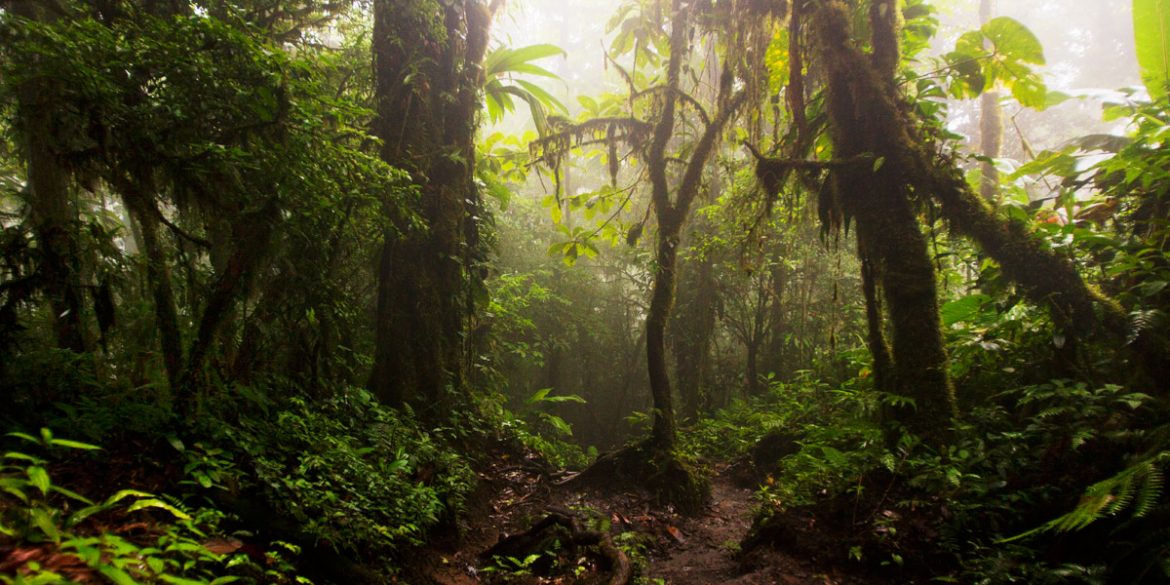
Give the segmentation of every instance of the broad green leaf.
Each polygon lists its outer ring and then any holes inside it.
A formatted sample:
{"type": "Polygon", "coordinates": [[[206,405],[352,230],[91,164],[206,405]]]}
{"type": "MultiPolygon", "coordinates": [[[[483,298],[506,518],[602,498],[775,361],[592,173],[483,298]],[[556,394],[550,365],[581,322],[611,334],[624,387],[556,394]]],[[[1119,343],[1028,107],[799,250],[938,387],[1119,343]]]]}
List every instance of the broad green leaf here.
{"type": "Polygon", "coordinates": [[[26,487],[27,483],[22,480],[11,478],[0,478],[0,490],[8,493],[25,503],[28,503],[28,497],[22,488],[26,487]]]}
{"type": "Polygon", "coordinates": [[[126,489],[119,491],[107,498],[103,504],[110,505],[132,496],[144,498],[153,498],[154,494],[138,490],[126,489]]]}
{"type": "Polygon", "coordinates": [[[974,294],[945,303],[940,309],[940,313],[944,326],[949,327],[959,322],[966,321],[974,321],[980,312],[982,307],[991,300],[990,296],[983,294],[974,294]]]}
{"type": "Polygon", "coordinates": [[[52,491],[59,493],[69,498],[93,506],[94,502],[83,496],[71,490],[58,486],[52,486],[52,491]]]}
{"type": "Polygon", "coordinates": [[[540,101],[546,108],[558,110],[563,113],[567,113],[567,107],[555,97],[544,89],[539,86],[527,81],[516,79],[515,83],[526,90],[540,101]]]}
{"type": "Polygon", "coordinates": [[[29,512],[35,525],[48,537],[54,541],[59,542],[61,537],[61,533],[49,511],[40,507],[33,507],[29,512]]]}
{"type": "Polygon", "coordinates": [[[969,31],[960,36],[956,42],[954,54],[971,58],[981,58],[987,55],[984,45],[985,36],[982,30],[969,31]]]}
{"type": "Polygon", "coordinates": [[[553,415],[545,414],[543,418],[547,422],[560,433],[565,436],[572,436],[572,430],[570,425],[560,417],[553,415]]]}
{"type": "Polygon", "coordinates": [[[70,527],[76,526],[91,516],[109,510],[111,506],[104,504],[100,505],[94,505],[85,507],[70,515],[67,520],[66,525],[70,527]]]}
{"type": "Polygon", "coordinates": [[[16,452],[8,452],[3,455],[4,458],[21,460],[26,461],[37,464],[43,463],[43,460],[39,458],[22,453],[16,452]]]}
{"type": "Polygon", "coordinates": [[[509,73],[520,73],[544,77],[556,79],[560,79],[558,75],[542,67],[528,63],[522,63],[513,65],[509,73]]]}
{"type": "Polygon", "coordinates": [[[582,404],[586,403],[586,399],[574,394],[568,395],[547,396],[543,400],[543,402],[552,403],[566,403],[570,402],[582,404]]]}
{"type": "Polygon", "coordinates": [[[121,569],[108,564],[98,564],[97,570],[108,579],[117,585],[138,585],[138,582],[133,579],[130,575],[121,569]]]}
{"type": "Polygon", "coordinates": [[[1036,109],[1044,109],[1047,105],[1047,88],[1041,79],[1033,73],[1030,72],[1007,83],[1011,90],[1012,96],[1023,106],[1036,109]]]}
{"type": "Polygon", "coordinates": [[[25,470],[31,484],[39,489],[43,495],[47,495],[51,487],[51,480],[45,468],[38,466],[30,466],[25,470]]]}
{"type": "Polygon", "coordinates": [[[986,23],[982,28],[983,35],[993,44],[996,54],[1013,61],[1041,65],[1045,63],[1043,48],[1036,36],[1025,26],[1019,22],[1009,17],[997,17],[986,23]]]}
{"type": "Polygon", "coordinates": [[[1052,90],[1047,92],[1045,106],[1046,108],[1056,106],[1073,99],[1073,96],[1061,91],[1052,90]]]}
{"type": "Polygon", "coordinates": [[[485,57],[483,66],[487,76],[493,76],[515,71],[515,67],[540,59],[565,54],[564,50],[554,45],[548,44],[538,44],[514,49],[505,47],[492,51],[485,57]]]}
{"type": "Polygon", "coordinates": [[[596,113],[600,109],[597,101],[590,97],[582,95],[577,97],[578,102],[587,112],[596,113]]]}
{"type": "Polygon", "coordinates": [[[39,444],[41,441],[34,437],[25,433],[19,432],[8,432],[7,436],[15,437],[31,443],[39,444]]]}
{"type": "Polygon", "coordinates": [[[163,574],[158,576],[161,580],[174,585],[205,585],[206,581],[188,579],[166,574],[163,574]]]}
{"type": "Polygon", "coordinates": [[[1136,52],[1142,78],[1151,96],[1156,100],[1166,97],[1170,80],[1170,0],[1133,0],[1133,12],[1136,52]]]}
{"type": "Polygon", "coordinates": [[[147,508],[156,508],[164,510],[170,513],[180,520],[188,520],[192,518],[189,515],[170,504],[157,499],[150,498],[139,500],[135,502],[127,508],[127,512],[131,512],[147,508]]]}
{"type": "Polygon", "coordinates": [[[551,388],[544,388],[538,390],[534,393],[526,400],[526,404],[534,404],[545,400],[546,397],[550,394],[553,389],[551,388]]]}

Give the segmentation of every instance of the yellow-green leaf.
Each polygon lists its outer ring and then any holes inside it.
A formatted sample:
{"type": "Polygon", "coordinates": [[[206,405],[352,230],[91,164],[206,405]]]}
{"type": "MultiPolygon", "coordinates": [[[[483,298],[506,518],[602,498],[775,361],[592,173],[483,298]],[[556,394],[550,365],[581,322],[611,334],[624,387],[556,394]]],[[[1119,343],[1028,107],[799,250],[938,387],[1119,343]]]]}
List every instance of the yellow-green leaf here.
{"type": "Polygon", "coordinates": [[[1136,52],[1142,78],[1151,96],[1157,100],[1166,97],[1170,80],[1170,0],[1133,0],[1133,12],[1136,52]]]}

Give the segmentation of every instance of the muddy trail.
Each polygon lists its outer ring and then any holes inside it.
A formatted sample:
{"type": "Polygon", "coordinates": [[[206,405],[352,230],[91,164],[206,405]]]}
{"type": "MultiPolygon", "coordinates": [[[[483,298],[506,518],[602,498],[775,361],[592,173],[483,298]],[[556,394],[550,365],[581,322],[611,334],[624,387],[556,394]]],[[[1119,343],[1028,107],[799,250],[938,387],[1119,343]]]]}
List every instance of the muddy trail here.
{"type": "MultiPolygon", "coordinates": [[[[414,557],[413,567],[404,574],[404,583],[437,585],[508,584],[615,583],[616,567],[603,556],[570,546],[541,541],[550,550],[532,555],[490,555],[503,541],[523,539],[538,525],[555,516],[569,515],[594,528],[589,534],[603,533],[631,559],[632,577],[626,582],[671,585],[732,584],[829,585],[882,585],[889,581],[857,575],[846,568],[820,564],[817,558],[765,547],[743,554],[739,546],[750,529],[756,506],[752,490],[726,463],[711,468],[712,499],[698,514],[684,515],[657,505],[645,494],[602,487],[589,489],[577,487],[570,476],[560,474],[547,475],[527,462],[512,464],[500,462],[481,474],[481,488],[472,500],[458,539],[434,543],[414,557]]],[[[562,540],[573,536],[562,531],[562,540]]]]}

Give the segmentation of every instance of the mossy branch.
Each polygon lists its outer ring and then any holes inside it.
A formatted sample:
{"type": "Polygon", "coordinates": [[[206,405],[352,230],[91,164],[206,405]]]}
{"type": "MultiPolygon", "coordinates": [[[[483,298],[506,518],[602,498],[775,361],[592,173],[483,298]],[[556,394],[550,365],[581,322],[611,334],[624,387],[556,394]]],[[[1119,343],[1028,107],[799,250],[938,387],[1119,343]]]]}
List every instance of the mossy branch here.
{"type": "Polygon", "coordinates": [[[606,143],[611,144],[624,143],[636,148],[644,144],[652,125],[632,117],[600,117],[565,126],[561,130],[530,143],[529,150],[533,164],[555,158],[567,153],[573,148],[591,144],[606,143]]]}
{"type": "Polygon", "coordinates": [[[954,232],[974,240],[984,252],[999,264],[1008,278],[1019,286],[1032,303],[1050,308],[1053,319],[1061,328],[1074,333],[1088,333],[1096,323],[1104,323],[1109,333],[1121,334],[1126,326],[1126,317],[1120,306],[1085,282],[1070,259],[1055,252],[1029,230],[1023,222],[997,215],[984,198],[973,191],[954,165],[945,163],[927,167],[932,170],[932,183],[924,186],[939,201],[942,214],[954,232]],[[1094,312],[1094,306],[1101,306],[1102,315],[1099,319],[1094,312]]]}
{"type": "Polygon", "coordinates": [[[660,93],[668,92],[672,93],[680,102],[693,108],[699,116],[704,126],[711,125],[711,119],[706,110],[699,101],[689,94],[677,88],[673,88],[666,86],[655,86],[633,94],[631,99],[636,99],[660,93]]]}
{"type": "Polygon", "coordinates": [[[871,154],[864,154],[843,159],[823,160],[793,159],[774,158],[763,155],[754,145],[746,141],[742,144],[751,153],[756,160],[756,176],[769,196],[776,197],[789,173],[795,170],[815,171],[845,168],[874,163],[876,157],[871,154]]]}

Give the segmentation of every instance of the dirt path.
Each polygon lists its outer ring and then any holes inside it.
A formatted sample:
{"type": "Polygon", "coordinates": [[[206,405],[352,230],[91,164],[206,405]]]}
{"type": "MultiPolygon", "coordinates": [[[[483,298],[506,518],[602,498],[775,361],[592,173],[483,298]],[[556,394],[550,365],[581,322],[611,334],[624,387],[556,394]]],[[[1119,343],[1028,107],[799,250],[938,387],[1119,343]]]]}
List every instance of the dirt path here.
{"type": "Polygon", "coordinates": [[[671,585],[738,582],[747,583],[756,581],[735,581],[740,575],[740,563],[736,557],[740,543],[750,528],[754,506],[752,491],[734,486],[723,470],[712,477],[712,502],[702,515],[682,519],[678,528],[681,537],[667,551],[665,556],[653,556],[646,575],[652,579],[658,578],[671,585]]]}
{"type": "Polygon", "coordinates": [[[484,473],[485,485],[470,511],[459,541],[434,543],[415,557],[416,566],[403,582],[443,585],[469,585],[483,583],[562,584],[597,581],[597,573],[579,581],[568,575],[518,577],[485,572],[479,555],[503,536],[525,531],[551,508],[585,510],[610,520],[614,532],[636,532],[647,562],[643,568],[644,582],[671,585],[710,585],[724,583],[746,585],[875,585],[884,581],[858,578],[843,571],[818,567],[809,559],[801,559],[778,550],[757,550],[748,555],[739,555],[739,545],[751,526],[755,507],[752,490],[739,487],[723,465],[715,468],[711,477],[712,501],[702,513],[687,517],[653,504],[639,493],[609,493],[560,487],[544,476],[520,466],[499,466],[484,473]]]}
{"type": "Polygon", "coordinates": [[[704,514],[682,519],[678,527],[683,537],[681,542],[676,540],[663,554],[652,557],[646,573],[651,580],[660,579],[667,585],[697,585],[720,584],[758,585],[873,585],[884,581],[862,579],[838,569],[819,567],[809,559],[801,559],[780,550],[757,550],[747,555],[740,555],[739,546],[750,529],[756,507],[753,490],[738,487],[726,467],[716,469],[711,481],[713,499],[704,514]]]}

